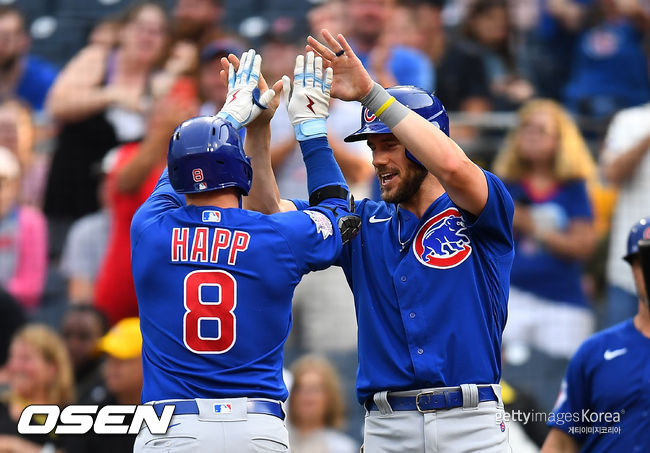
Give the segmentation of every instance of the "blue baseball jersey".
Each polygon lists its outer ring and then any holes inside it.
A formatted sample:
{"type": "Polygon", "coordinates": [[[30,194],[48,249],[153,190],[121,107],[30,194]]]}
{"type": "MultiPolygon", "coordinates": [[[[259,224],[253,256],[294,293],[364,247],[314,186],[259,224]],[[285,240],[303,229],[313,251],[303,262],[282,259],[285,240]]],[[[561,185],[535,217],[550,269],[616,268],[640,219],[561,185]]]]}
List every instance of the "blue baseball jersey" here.
{"type": "MultiPolygon", "coordinates": [[[[515,257],[511,277],[512,286],[550,300],[585,307],[589,305],[581,283],[583,265],[578,259],[569,259],[551,253],[535,239],[515,232],[515,257]]],[[[582,179],[562,184],[542,198],[534,196],[527,186],[521,182],[511,183],[506,182],[506,186],[510,192],[513,200],[527,206],[535,218],[541,219],[556,229],[566,232],[572,220],[586,220],[591,221],[593,217],[591,204],[587,191],[586,184],[582,179]]]]}
{"type": "Polygon", "coordinates": [[[632,318],[594,335],[585,341],[573,357],[568,367],[553,415],[549,420],[548,425],[563,431],[573,437],[581,446],[581,452],[599,453],[624,452],[647,452],[650,445],[650,339],[642,335],[635,327],[632,318]]]}
{"type": "MultiPolygon", "coordinates": [[[[258,397],[285,400],[288,394],[282,376],[283,346],[291,327],[291,302],[293,291],[304,273],[326,267],[333,263],[341,252],[341,236],[330,210],[315,208],[305,211],[267,215],[240,209],[185,205],[184,198],[173,191],[165,169],[153,193],[135,214],[131,225],[132,267],[139,307],[142,336],[143,383],[142,402],[168,399],[258,397]]],[[[337,201],[327,200],[341,209],[346,210],[337,201]]]]}
{"type": "MultiPolygon", "coordinates": [[[[486,171],[489,193],[487,203],[480,215],[475,217],[458,208],[445,193],[435,200],[420,219],[410,212],[391,204],[366,200],[358,201],[356,213],[362,217],[361,233],[344,248],[338,263],[343,267],[354,295],[358,325],[359,368],[357,378],[357,396],[362,403],[376,392],[386,390],[393,391],[474,383],[483,384],[498,383],[501,375],[501,338],[506,321],[510,270],[513,258],[512,220],[514,209],[512,199],[502,182],[494,175],[486,171]]],[[[297,208],[304,208],[306,203],[295,201],[297,208]]]]}

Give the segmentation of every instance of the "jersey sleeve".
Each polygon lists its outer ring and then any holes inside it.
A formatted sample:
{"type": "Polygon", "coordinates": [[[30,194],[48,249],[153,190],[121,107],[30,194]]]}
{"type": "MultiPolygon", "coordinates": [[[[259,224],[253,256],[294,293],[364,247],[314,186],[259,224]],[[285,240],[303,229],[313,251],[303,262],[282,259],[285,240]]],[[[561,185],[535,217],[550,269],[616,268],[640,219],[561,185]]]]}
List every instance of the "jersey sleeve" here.
{"type": "MultiPolygon", "coordinates": [[[[337,225],[337,216],[329,209],[323,208],[324,204],[308,207],[307,209],[271,215],[274,219],[276,228],[285,238],[294,257],[299,271],[303,274],[313,271],[327,268],[335,262],[341,252],[342,246],[341,234],[337,225]]],[[[347,212],[344,206],[338,205],[336,211],[347,212]]],[[[341,204],[346,203],[341,199],[341,204]]],[[[325,206],[330,207],[328,202],[325,206]]]]}
{"type": "Polygon", "coordinates": [[[492,248],[494,253],[500,256],[512,251],[514,247],[513,236],[513,226],[514,204],[511,196],[507,189],[501,180],[493,174],[483,169],[487,181],[488,189],[488,198],[486,204],[481,213],[476,217],[464,211],[464,216],[467,222],[467,226],[473,234],[483,239],[486,246],[492,248]]]}
{"type": "Polygon", "coordinates": [[[584,427],[581,415],[583,410],[589,408],[589,392],[590,386],[586,376],[584,364],[585,358],[589,356],[588,343],[584,343],[579,349],[569,363],[555,406],[547,422],[548,426],[562,431],[569,435],[581,443],[586,439],[586,432],[581,428],[584,427]]]}
{"type": "Polygon", "coordinates": [[[133,217],[131,225],[131,243],[135,244],[141,233],[163,212],[180,207],[185,205],[185,200],[183,196],[175,192],[170,183],[167,168],[165,168],[162,173],[152,193],[142,205],[138,209],[133,217]]]}

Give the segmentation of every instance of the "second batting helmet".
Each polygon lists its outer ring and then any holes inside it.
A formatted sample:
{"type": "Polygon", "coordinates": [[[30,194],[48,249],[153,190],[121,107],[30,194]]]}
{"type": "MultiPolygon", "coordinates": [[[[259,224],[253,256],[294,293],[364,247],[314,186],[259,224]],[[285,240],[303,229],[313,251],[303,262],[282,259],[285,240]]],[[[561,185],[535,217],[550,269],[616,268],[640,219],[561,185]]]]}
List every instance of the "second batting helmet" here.
{"type": "Polygon", "coordinates": [[[628,236],[627,253],[623,258],[630,263],[632,263],[632,259],[639,253],[639,241],[643,239],[650,239],[650,217],[647,217],[640,220],[631,228],[628,236]]]}
{"type": "Polygon", "coordinates": [[[202,116],[190,119],[179,125],[175,130],[170,140],[167,158],[169,177],[172,186],[177,193],[195,193],[231,187],[235,187],[241,190],[244,195],[248,194],[252,181],[252,168],[250,164],[250,158],[244,154],[239,133],[232,125],[223,119],[210,116],[202,116]]]}
{"type": "MultiPolygon", "coordinates": [[[[396,86],[387,89],[387,92],[398,101],[439,128],[444,133],[449,137],[449,119],[445,108],[440,100],[434,95],[420,88],[413,86],[396,86]]],[[[361,128],[345,138],[344,142],[353,142],[367,139],[368,135],[391,133],[391,130],[372,113],[364,106],[361,113],[361,128]]],[[[407,157],[418,164],[422,164],[406,149],[407,157]]]]}

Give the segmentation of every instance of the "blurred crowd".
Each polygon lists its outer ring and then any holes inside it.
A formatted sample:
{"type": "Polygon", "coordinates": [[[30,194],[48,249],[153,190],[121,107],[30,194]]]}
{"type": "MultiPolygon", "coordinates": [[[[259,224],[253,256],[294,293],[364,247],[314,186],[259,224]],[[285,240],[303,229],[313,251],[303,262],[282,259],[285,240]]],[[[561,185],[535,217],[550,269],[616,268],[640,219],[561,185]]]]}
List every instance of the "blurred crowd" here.
{"type": "MultiPolygon", "coordinates": [[[[153,188],[165,163],[168,138],[175,125],[190,117],[219,111],[227,92],[219,76],[221,57],[255,47],[263,57],[263,75],[272,82],[293,71],[294,56],[303,50],[307,33],[317,37],[322,28],[345,35],[374,79],[385,85],[415,85],[435,92],[451,114],[451,135],[476,161],[503,179],[514,198],[516,253],[504,346],[504,375],[511,404],[550,410],[569,358],[590,334],[634,315],[637,301],[633,281],[622,260],[628,230],[638,219],[650,215],[650,0],[306,0],[291,2],[248,0],[166,0],[162,2],[122,0],[5,0],[0,3],[0,452],[36,451],[49,442],[69,452],[120,449],[90,436],[81,445],[43,436],[25,440],[12,435],[20,412],[27,404],[108,403],[138,404],[141,375],[137,303],[131,275],[129,232],[131,217],[153,188]]],[[[294,293],[294,329],[286,350],[286,363],[293,371],[289,418],[294,452],[357,452],[364,413],[353,392],[356,369],[356,326],[352,297],[340,268],[308,274],[294,293]]],[[[336,158],[356,197],[378,197],[379,190],[366,143],[345,143],[342,138],[359,127],[348,118],[360,115],[360,105],[332,100],[328,135],[336,158]]],[[[272,122],[272,163],[282,198],[307,198],[306,174],[286,111],[281,106],[272,122]]],[[[539,445],[545,433],[527,426],[529,440],[539,445]]]]}

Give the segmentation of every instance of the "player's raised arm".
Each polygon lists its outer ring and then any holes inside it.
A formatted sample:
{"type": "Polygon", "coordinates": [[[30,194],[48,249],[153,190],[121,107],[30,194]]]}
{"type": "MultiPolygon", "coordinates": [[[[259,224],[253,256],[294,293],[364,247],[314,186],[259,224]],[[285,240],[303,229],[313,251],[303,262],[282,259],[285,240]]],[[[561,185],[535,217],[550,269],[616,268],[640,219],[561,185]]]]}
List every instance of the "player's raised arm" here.
{"type": "Polygon", "coordinates": [[[333,212],[345,243],[358,232],[360,220],[357,216],[349,216],[351,210],[349,189],[342,173],[335,159],[327,138],[326,120],[329,114],[330,91],[333,75],[332,67],[323,71],[323,58],[315,56],[313,52],[308,52],[305,56],[297,55],[293,83],[288,76],[283,76],[283,88],[289,116],[296,138],[299,142],[306,168],[310,206],[329,209],[333,212]]]}
{"type": "Polygon", "coordinates": [[[483,171],[469,159],[460,147],[436,126],[398,102],[384,89],[373,81],[343,36],[339,34],[336,39],[326,30],[322,31],[327,46],[310,36],[308,48],[317,52],[334,71],[332,90],[332,96],[345,100],[358,100],[388,126],[396,137],[422,165],[438,179],[453,202],[458,206],[477,216],[484,207],[488,197],[488,185],[483,171]]]}
{"type": "Polygon", "coordinates": [[[282,81],[277,81],[270,90],[261,72],[261,57],[252,49],[242,54],[241,59],[231,54],[226,58],[221,59],[222,68],[221,75],[228,88],[225,105],[216,115],[230,122],[237,130],[246,127],[247,132],[244,146],[246,153],[250,158],[252,170],[255,176],[248,197],[244,197],[242,204],[244,208],[265,213],[279,212],[280,196],[270,162],[270,122],[279,104],[282,81]]]}

